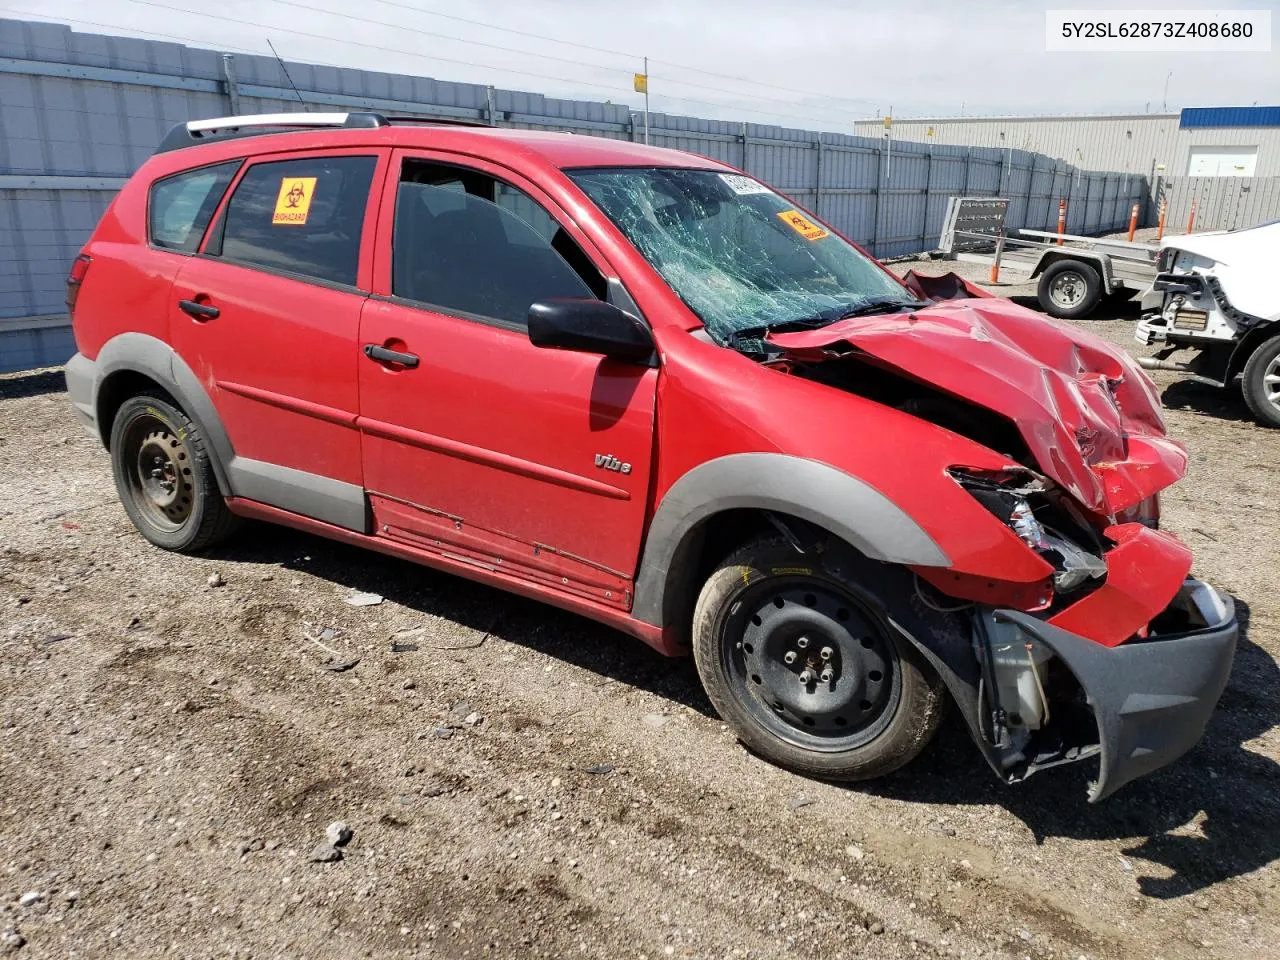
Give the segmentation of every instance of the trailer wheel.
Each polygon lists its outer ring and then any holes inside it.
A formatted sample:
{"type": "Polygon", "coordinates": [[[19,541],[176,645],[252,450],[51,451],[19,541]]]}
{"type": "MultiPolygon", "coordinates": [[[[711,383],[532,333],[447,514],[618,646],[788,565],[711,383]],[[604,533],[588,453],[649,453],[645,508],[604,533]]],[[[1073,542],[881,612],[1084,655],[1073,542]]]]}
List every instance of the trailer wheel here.
{"type": "Polygon", "coordinates": [[[1243,373],[1242,393],[1250,410],[1262,425],[1280,428],[1280,335],[1263,342],[1253,353],[1246,364],[1243,373]]]}
{"type": "Polygon", "coordinates": [[[1102,295],[1102,282],[1098,272],[1092,265],[1079,260],[1063,259],[1055,262],[1047,268],[1041,276],[1038,287],[1037,298],[1043,310],[1051,316],[1067,319],[1074,319],[1086,317],[1097,307],[1102,295]]]}

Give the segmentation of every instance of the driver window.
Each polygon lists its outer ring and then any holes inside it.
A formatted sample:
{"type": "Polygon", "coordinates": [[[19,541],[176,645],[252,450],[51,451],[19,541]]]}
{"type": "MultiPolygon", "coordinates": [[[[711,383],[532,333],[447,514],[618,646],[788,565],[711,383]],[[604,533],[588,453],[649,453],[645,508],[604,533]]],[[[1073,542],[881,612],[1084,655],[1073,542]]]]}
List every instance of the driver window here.
{"type": "Polygon", "coordinates": [[[604,278],[554,218],[529,195],[515,187],[481,173],[447,165],[408,160],[403,165],[396,204],[392,257],[392,295],[450,312],[524,327],[529,306],[535,301],[556,297],[593,297],[603,300],[606,290],[604,278]]]}

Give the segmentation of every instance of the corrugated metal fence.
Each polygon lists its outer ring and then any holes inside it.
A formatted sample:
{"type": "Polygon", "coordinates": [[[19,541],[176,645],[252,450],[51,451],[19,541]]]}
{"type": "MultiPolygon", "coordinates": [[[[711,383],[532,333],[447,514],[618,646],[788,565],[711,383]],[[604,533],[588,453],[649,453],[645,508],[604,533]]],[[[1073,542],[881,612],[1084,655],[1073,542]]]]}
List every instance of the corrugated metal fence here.
{"type": "MultiPolygon", "coordinates": [[[[643,122],[626,105],[550,99],[540,95],[423,78],[290,63],[288,77],[271,57],[231,55],[153,41],[76,33],[61,25],[0,19],[0,372],[64,361],[74,349],[62,315],[66,270],[115,192],[152,151],[169,127],[192,118],[298,110],[307,107],[371,109],[389,114],[475,119],[503,126],[564,130],[586,135],[643,140],[643,122]]],[[[1086,172],[1028,151],[902,143],[770,126],[655,114],[650,116],[650,142],[711,157],[733,164],[766,181],[883,258],[935,247],[950,195],[1009,197],[1009,226],[1049,228],[1056,219],[1058,197],[1071,197],[1069,231],[1095,234],[1127,225],[1130,203],[1145,196],[1146,180],[1139,175],[1086,172]]]]}
{"type": "Polygon", "coordinates": [[[1167,202],[1166,219],[1166,234],[1185,233],[1193,201],[1195,205],[1194,229],[1198,231],[1239,229],[1280,219],[1280,177],[1255,178],[1251,177],[1176,177],[1156,180],[1153,202],[1156,211],[1161,200],[1167,202]]]}

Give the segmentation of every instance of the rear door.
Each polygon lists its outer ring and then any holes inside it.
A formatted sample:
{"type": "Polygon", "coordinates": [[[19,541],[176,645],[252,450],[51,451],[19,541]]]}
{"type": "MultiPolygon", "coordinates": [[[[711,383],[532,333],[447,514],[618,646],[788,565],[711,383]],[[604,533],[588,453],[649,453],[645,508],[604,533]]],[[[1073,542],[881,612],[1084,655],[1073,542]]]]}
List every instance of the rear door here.
{"type": "Polygon", "coordinates": [[[606,297],[609,267],[566,215],[531,183],[502,168],[450,155],[396,151],[384,190],[376,255],[375,295],[365,306],[359,338],[366,350],[379,348],[412,357],[410,365],[369,356],[359,362],[360,414],[365,479],[378,533],[549,587],[627,609],[643,529],[652,456],[656,368],[607,360],[599,355],[534,348],[524,324],[530,303],[555,296],[606,297]]]}
{"type": "Polygon", "coordinates": [[[247,161],[199,254],[189,259],[172,284],[170,326],[173,345],[202,381],[221,417],[236,454],[227,471],[236,494],[353,529],[366,529],[359,434],[356,429],[358,330],[361,307],[369,293],[373,261],[364,237],[373,233],[369,203],[388,158],[388,151],[357,149],[268,156],[247,161]]]}

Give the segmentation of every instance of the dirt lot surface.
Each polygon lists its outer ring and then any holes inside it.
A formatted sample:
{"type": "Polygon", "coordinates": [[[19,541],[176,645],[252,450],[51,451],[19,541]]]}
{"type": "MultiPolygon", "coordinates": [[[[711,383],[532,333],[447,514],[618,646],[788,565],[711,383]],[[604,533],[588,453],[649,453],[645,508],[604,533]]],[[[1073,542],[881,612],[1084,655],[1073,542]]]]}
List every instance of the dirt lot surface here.
{"type": "MultiPolygon", "coordinates": [[[[1279,435],[1254,426],[1239,399],[1162,378],[1171,430],[1191,447],[1190,476],[1164,498],[1166,524],[1196,549],[1198,573],[1234,594],[1248,625],[1229,687],[1203,744],[1182,761],[1094,807],[1085,803],[1086,768],[1054,770],[1013,788],[997,783],[954,721],[914,766],[881,784],[851,790],[800,779],[749,756],[712,713],[689,662],[666,662],[637,643],[589,622],[435,572],[284,530],[257,525],[218,553],[196,558],[162,553],[136,535],[117,502],[105,451],[76,427],[57,371],[0,378],[0,948],[19,956],[348,957],[865,957],[1151,958],[1280,956],[1280,752],[1279,435]],[[355,831],[339,862],[310,861],[333,820],[355,831]],[[352,607],[344,599],[362,590],[385,596],[380,606],[352,607]]],[[[1135,308],[1124,306],[1082,325],[1128,347],[1135,308]]]]}

